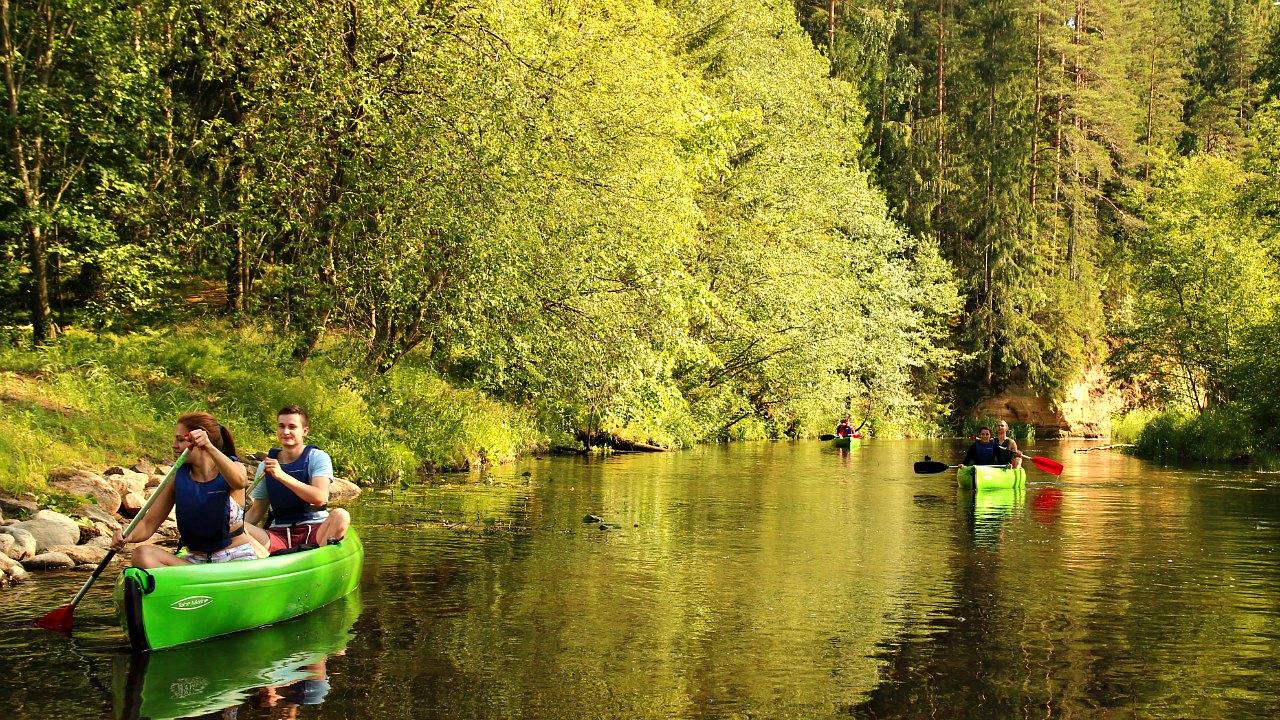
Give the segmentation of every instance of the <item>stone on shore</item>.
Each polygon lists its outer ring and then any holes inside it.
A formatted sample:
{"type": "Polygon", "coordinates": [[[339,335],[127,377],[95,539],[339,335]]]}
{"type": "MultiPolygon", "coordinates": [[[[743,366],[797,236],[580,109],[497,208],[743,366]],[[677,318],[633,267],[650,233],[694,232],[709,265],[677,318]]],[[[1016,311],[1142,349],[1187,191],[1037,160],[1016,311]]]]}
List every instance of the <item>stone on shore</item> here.
{"type": "Polygon", "coordinates": [[[15,526],[8,526],[0,528],[0,533],[6,534],[12,536],[15,541],[14,553],[5,553],[15,560],[22,561],[35,555],[36,554],[37,542],[33,534],[24,529],[15,526]]]}
{"type": "Polygon", "coordinates": [[[342,502],[354,499],[359,496],[362,491],[360,487],[345,479],[336,477],[332,479],[330,486],[330,502],[342,502]]]}
{"type": "Polygon", "coordinates": [[[123,498],[119,509],[119,513],[122,517],[129,518],[133,518],[141,508],[145,501],[143,497],[137,492],[129,491],[123,498]]]}
{"type": "Polygon", "coordinates": [[[25,568],[35,570],[49,570],[73,568],[76,564],[67,554],[60,552],[45,552],[27,560],[23,563],[25,568]]]}
{"type": "Polygon", "coordinates": [[[67,545],[50,548],[50,554],[63,553],[78,565],[89,564],[95,565],[99,563],[106,557],[108,550],[102,547],[87,545],[67,545]]]}
{"type": "Polygon", "coordinates": [[[25,579],[27,575],[25,568],[21,563],[5,554],[0,553],[0,586],[8,584],[15,584],[25,579]]]}
{"type": "Polygon", "coordinates": [[[12,535],[4,534],[0,534],[0,555],[12,556],[17,545],[16,541],[12,535]]]}
{"type": "Polygon", "coordinates": [[[73,517],[81,517],[86,518],[97,524],[101,523],[108,526],[113,530],[123,527],[118,521],[115,516],[104,511],[96,505],[82,505],[71,513],[73,517]]]}
{"type": "Polygon", "coordinates": [[[0,509],[9,512],[32,515],[40,509],[36,501],[24,498],[0,497],[0,509]]]}
{"type": "Polygon", "coordinates": [[[145,475],[149,475],[155,472],[155,466],[150,462],[146,460],[141,460],[131,466],[131,469],[135,472],[140,473],[145,475]]]}
{"type": "Polygon", "coordinates": [[[74,468],[58,467],[49,472],[49,485],[66,493],[92,498],[101,507],[107,512],[114,513],[119,509],[121,497],[112,482],[101,476],[91,472],[74,468]]]}
{"type": "Polygon", "coordinates": [[[87,542],[83,543],[83,546],[100,548],[104,550],[109,550],[112,542],[112,539],[110,535],[103,534],[96,537],[90,538],[87,542]]]}
{"type": "Polygon", "coordinates": [[[48,548],[59,545],[73,545],[79,543],[80,533],[80,528],[75,521],[65,515],[49,510],[40,510],[32,519],[15,524],[8,529],[23,529],[33,535],[36,541],[35,553],[38,555],[45,552],[48,548]]]}

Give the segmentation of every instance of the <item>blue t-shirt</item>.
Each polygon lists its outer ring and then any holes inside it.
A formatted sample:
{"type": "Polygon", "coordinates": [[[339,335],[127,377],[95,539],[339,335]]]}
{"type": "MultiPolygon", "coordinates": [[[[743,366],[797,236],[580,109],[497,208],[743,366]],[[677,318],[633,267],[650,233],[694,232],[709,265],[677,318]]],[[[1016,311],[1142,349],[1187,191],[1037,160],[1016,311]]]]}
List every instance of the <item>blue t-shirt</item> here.
{"type": "MultiPolygon", "coordinates": [[[[308,460],[308,478],[294,478],[308,483],[312,478],[323,477],[334,478],[334,472],[331,458],[325,451],[313,447],[308,460]]],[[[250,500],[269,500],[267,484],[264,480],[258,483],[252,492],[250,500]]],[[[260,462],[255,472],[255,480],[262,477],[265,472],[265,464],[260,462]]],[[[327,516],[327,511],[317,511],[314,519],[307,522],[314,522],[327,516]]]]}

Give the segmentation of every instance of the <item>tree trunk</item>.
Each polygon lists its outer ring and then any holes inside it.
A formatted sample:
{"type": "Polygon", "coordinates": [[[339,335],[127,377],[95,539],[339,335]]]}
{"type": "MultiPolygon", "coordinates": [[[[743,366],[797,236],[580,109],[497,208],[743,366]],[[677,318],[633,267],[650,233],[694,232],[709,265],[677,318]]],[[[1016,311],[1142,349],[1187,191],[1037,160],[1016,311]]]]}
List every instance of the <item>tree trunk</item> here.
{"type": "Polygon", "coordinates": [[[828,0],[827,6],[828,22],[828,57],[831,65],[830,70],[831,77],[835,77],[836,71],[834,54],[836,23],[837,0],[828,0]]]}
{"type": "Polygon", "coordinates": [[[938,0],[936,67],[936,103],[937,125],[936,152],[936,181],[935,230],[940,243],[943,239],[942,226],[944,189],[945,181],[944,101],[945,93],[945,18],[946,0],[938,0]]]}
{"type": "Polygon", "coordinates": [[[1038,217],[1036,213],[1037,201],[1038,161],[1038,139],[1041,126],[1040,119],[1042,108],[1041,86],[1042,72],[1042,51],[1043,19],[1041,11],[1037,11],[1036,20],[1036,45],[1034,67],[1034,103],[1031,138],[1029,200],[1034,220],[1032,227],[1033,234],[1038,226],[1038,217]]]}
{"type": "Polygon", "coordinates": [[[1147,105],[1145,143],[1145,154],[1143,166],[1143,182],[1149,181],[1151,162],[1151,144],[1153,132],[1153,118],[1156,60],[1158,43],[1152,43],[1149,71],[1149,81],[1147,105]]]}

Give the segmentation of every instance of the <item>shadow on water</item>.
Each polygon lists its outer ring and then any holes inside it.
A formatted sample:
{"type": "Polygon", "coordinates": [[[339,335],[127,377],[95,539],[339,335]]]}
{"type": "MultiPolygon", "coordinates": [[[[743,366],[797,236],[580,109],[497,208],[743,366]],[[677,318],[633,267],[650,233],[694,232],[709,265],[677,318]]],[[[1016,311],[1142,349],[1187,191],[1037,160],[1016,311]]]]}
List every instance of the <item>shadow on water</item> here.
{"type": "Polygon", "coordinates": [[[323,608],[286,623],[246,633],[239,633],[195,644],[150,653],[115,655],[113,673],[114,718],[125,720],[226,716],[255,695],[263,706],[284,710],[323,703],[329,689],[327,663],[330,657],[344,653],[362,606],[358,591],[323,608]]]}

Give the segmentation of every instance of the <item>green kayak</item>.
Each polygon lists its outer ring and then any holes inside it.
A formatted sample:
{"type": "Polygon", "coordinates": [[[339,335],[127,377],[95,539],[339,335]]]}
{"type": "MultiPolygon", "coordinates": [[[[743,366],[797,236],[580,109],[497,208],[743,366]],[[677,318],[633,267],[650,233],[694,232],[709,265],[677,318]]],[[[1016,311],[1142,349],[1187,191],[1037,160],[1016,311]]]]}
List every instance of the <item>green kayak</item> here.
{"type": "Polygon", "coordinates": [[[861,442],[861,438],[854,438],[847,437],[843,438],[838,438],[828,441],[831,447],[837,449],[849,449],[859,447],[861,442]]]}
{"type": "Polygon", "coordinates": [[[957,471],[957,482],[960,487],[982,490],[1018,487],[1024,485],[1026,480],[1026,473],[1024,468],[1010,468],[1002,465],[998,466],[962,466],[957,471]]]}
{"type": "Polygon", "coordinates": [[[273,687],[284,698],[304,699],[306,705],[321,701],[328,686],[326,661],[330,656],[344,651],[351,637],[351,630],[362,609],[358,591],[311,613],[256,632],[212,639],[206,642],[148,653],[116,655],[113,675],[114,717],[123,720],[150,718],[154,720],[206,715],[244,704],[258,688],[273,687]]]}
{"type": "Polygon", "coordinates": [[[145,569],[127,568],[114,589],[118,615],[132,647],[137,651],[156,650],[276,623],[314,610],[350,593],[359,583],[364,547],[354,530],[349,530],[342,542],[320,548],[249,561],[145,569]]]}

